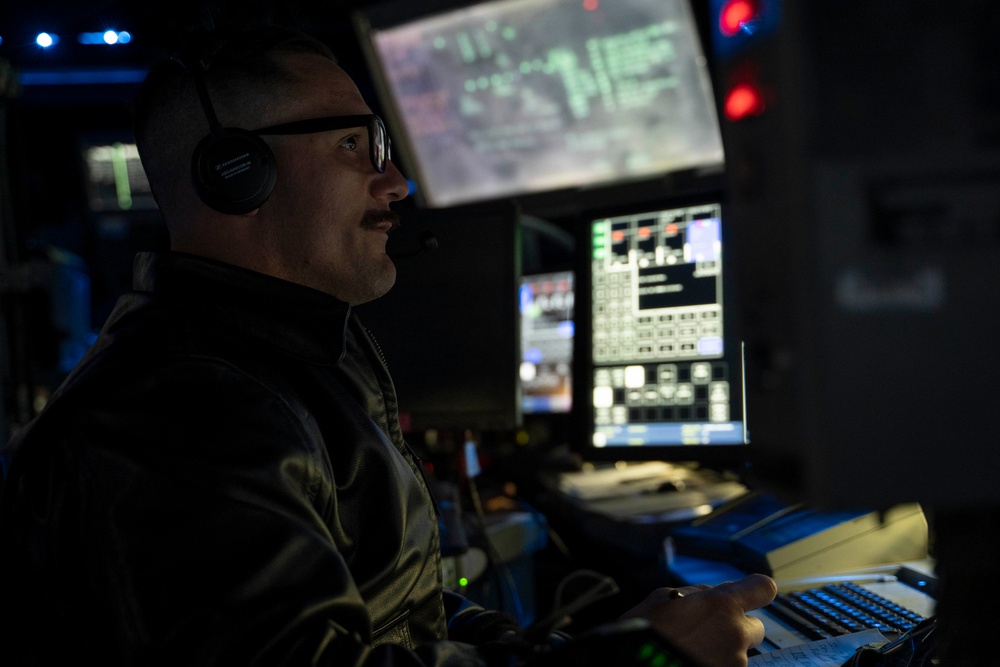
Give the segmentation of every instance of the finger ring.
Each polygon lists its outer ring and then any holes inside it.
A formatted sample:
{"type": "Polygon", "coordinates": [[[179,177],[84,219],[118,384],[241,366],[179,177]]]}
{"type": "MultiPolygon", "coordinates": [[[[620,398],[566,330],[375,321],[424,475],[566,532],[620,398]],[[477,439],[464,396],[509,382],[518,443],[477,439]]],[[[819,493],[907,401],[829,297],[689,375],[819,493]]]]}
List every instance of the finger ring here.
{"type": "Polygon", "coordinates": [[[671,599],[683,598],[684,594],[678,589],[672,589],[668,595],[668,598],[671,599]]]}

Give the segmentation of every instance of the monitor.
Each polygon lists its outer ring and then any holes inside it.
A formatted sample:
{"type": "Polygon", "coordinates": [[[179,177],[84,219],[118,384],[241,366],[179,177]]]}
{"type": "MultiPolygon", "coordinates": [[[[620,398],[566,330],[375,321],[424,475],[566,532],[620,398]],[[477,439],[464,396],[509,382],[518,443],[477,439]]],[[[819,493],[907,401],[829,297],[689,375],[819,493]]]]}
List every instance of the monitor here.
{"type": "Polygon", "coordinates": [[[433,210],[417,209],[402,212],[401,228],[391,235],[388,249],[397,267],[396,283],[386,296],[356,308],[361,320],[368,327],[382,349],[396,388],[402,426],[406,431],[447,430],[510,430],[520,425],[522,412],[518,373],[521,352],[518,300],[520,269],[519,213],[513,204],[433,210]],[[424,240],[432,234],[437,246],[432,249],[424,240]]]}
{"type": "Polygon", "coordinates": [[[574,315],[574,276],[571,270],[522,276],[519,297],[521,317],[521,356],[520,377],[522,384],[522,406],[524,414],[541,414],[570,413],[572,406],[572,380],[574,315]]]}
{"type": "Polygon", "coordinates": [[[357,24],[370,67],[398,146],[397,154],[417,186],[417,194],[426,205],[434,207],[612,185],[693,170],[721,170],[723,155],[710,79],[696,21],[687,0],[570,1],[564,0],[491,0],[444,10],[442,3],[406,2],[371,7],[358,15],[357,24]]]}
{"type": "Polygon", "coordinates": [[[582,357],[578,395],[589,397],[582,409],[587,445],[585,456],[592,458],[721,462],[742,460],[747,434],[744,425],[742,394],[742,348],[734,328],[732,304],[723,249],[727,232],[719,200],[664,205],[591,216],[586,222],[578,292],[589,297],[579,300],[578,352],[582,357]]]}
{"type": "Polygon", "coordinates": [[[115,212],[134,210],[153,210],[157,208],[135,144],[129,141],[113,140],[101,141],[90,137],[82,146],[89,211],[96,213],[115,212]]]}
{"type": "Polygon", "coordinates": [[[82,253],[92,281],[91,318],[94,323],[103,322],[113,309],[120,295],[131,290],[134,258],[137,252],[168,249],[169,245],[168,235],[129,129],[83,132],[76,139],[87,211],[87,246],[82,253]]]}

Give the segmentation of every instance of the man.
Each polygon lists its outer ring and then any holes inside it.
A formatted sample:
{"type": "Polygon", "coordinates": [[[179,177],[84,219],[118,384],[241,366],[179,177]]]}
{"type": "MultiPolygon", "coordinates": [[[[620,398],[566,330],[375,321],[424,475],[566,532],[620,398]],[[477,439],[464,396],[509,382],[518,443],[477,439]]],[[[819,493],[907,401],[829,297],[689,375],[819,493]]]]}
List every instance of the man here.
{"type": "MultiPolygon", "coordinates": [[[[389,206],[407,195],[407,184],[389,158],[384,129],[324,46],[298,33],[269,28],[234,34],[178,64],[153,69],[137,98],[135,138],[170,235],[172,252],[137,256],[134,292],[122,298],[93,348],[40,415],[13,443],[0,516],[1,564],[9,580],[0,653],[28,655],[37,665],[96,659],[103,664],[400,664],[482,664],[474,646],[517,634],[511,620],[442,591],[435,514],[419,465],[401,436],[392,384],[376,346],[352,313],[351,307],[382,296],[396,279],[384,242],[397,221],[389,206]]],[[[626,616],[644,618],[707,665],[744,665],[746,650],[763,638],[761,625],[744,613],[771,600],[774,582],[759,576],[713,589],[690,588],[677,600],[664,588],[626,616]]]]}

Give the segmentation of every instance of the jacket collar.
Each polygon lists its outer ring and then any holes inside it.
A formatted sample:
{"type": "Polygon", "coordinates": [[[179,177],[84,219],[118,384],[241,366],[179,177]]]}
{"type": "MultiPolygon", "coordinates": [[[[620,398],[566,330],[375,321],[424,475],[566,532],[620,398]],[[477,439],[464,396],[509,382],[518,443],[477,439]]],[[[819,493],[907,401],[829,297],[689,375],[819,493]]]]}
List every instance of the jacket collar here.
{"type": "Polygon", "coordinates": [[[134,290],[182,301],[185,305],[229,328],[311,363],[336,364],[344,357],[346,345],[346,327],[352,310],[347,303],[315,289],[231,265],[183,253],[166,252],[162,253],[140,253],[135,257],[133,283],[134,290]]]}

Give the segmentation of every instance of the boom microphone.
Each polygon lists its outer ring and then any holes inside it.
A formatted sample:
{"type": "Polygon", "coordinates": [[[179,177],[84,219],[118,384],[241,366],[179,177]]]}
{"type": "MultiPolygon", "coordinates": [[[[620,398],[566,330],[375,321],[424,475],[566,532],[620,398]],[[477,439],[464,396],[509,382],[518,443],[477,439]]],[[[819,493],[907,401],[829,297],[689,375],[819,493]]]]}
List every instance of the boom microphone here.
{"type": "Polygon", "coordinates": [[[432,251],[438,247],[438,241],[432,232],[425,230],[419,234],[419,244],[416,248],[412,248],[404,251],[388,253],[389,257],[394,260],[415,256],[424,252],[432,251]]]}

